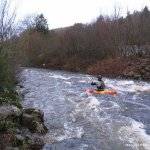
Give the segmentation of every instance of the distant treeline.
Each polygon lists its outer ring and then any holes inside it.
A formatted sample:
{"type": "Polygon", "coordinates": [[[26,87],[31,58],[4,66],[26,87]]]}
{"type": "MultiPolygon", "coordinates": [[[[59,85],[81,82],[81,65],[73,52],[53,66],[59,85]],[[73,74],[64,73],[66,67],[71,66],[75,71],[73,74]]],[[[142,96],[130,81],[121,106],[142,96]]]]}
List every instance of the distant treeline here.
{"type": "Polygon", "coordinates": [[[20,63],[23,63],[24,60],[24,64],[30,66],[38,66],[45,65],[51,67],[60,67],[67,68],[67,66],[72,64],[74,68],[74,64],[79,65],[84,67],[87,63],[91,63],[108,58],[127,57],[132,57],[130,56],[138,57],[142,57],[150,54],[150,12],[147,6],[141,11],[136,11],[131,15],[128,11],[126,17],[120,17],[116,16],[112,17],[100,15],[95,22],[89,24],[85,24],[77,23],[72,26],[64,28],[49,30],[48,27],[47,21],[42,14],[34,17],[29,17],[24,20],[23,25],[27,27],[16,37],[14,39],[14,47],[17,51],[18,55],[20,58],[20,63]]]}

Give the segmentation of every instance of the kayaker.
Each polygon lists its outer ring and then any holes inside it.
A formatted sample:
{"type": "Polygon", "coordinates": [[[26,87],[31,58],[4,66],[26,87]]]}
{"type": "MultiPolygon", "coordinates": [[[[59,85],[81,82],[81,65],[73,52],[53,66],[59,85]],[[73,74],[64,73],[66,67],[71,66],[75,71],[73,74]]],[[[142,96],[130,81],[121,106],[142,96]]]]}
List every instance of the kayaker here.
{"type": "Polygon", "coordinates": [[[103,91],[105,89],[105,85],[103,79],[102,81],[102,77],[103,76],[99,75],[97,76],[98,80],[97,82],[92,82],[91,85],[96,85],[97,87],[98,92],[99,91],[103,91]]]}

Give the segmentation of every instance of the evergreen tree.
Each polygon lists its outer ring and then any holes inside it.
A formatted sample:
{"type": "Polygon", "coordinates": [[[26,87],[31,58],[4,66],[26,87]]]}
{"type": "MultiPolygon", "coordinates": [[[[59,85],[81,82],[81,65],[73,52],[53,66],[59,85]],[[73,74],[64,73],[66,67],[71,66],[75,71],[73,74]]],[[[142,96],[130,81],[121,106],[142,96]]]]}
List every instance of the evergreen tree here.
{"type": "Polygon", "coordinates": [[[34,30],[37,32],[41,32],[45,34],[48,33],[49,28],[48,27],[47,19],[45,19],[43,14],[39,14],[41,15],[37,15],[37,17],[35,19],[35,26],[34,30]]]}

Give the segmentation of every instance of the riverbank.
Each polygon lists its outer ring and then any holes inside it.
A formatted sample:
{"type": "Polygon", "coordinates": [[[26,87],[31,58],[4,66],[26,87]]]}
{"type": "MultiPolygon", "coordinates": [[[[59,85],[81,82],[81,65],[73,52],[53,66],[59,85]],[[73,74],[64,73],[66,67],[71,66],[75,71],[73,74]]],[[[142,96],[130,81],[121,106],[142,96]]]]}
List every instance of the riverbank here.
{"type": "Polygon", "coordinates": [[[117,77],[140,80],[150,81],[150,58],[148,57],[144,57],[146,58],[127,58],[107,59],[103,61],[97,62],[96,65],[92,65],[87,68],[86,72],[92,74],[99,74],[99,73],[105,76],[110,77],[116,78],[117,77]]]}
{"type": "Polygon", "coordinates": [[[79,58],[76,57],[65,60],[65,59],[58,58],[52,59],[49,63],[45,63],[38,67],[41,67],[53,69],[59,69],[63,70],[79,72],[86,73],[94,75],[100,74],[106,77],[114,78],[118,78],[133,79],[139,80],[150,81],[150,56],[145,56],[147,57],[140,58],[136,57],[128,58],[110,58],[99,61],[91,60],[86,60],[79,58]]]}
{"type": "Polygon", "coordinates": [[[20,96],[14,91],[12,98],[8,97],[6,93],[0,93],[0,149],[3,150],[39,150],[44,146],[44,142],[43,135],[46,133],[47,129],[45,125],[44,124],[44,114],[41,110],[33,108],[24,109],[21,105],[20,100],[21,100],[21,96],[20,96]]]}

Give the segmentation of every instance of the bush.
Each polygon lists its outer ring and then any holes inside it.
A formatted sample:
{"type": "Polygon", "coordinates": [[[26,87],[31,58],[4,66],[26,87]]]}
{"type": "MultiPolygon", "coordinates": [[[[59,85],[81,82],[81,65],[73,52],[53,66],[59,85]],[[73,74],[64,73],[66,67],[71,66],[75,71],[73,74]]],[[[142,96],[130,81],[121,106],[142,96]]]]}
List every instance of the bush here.
{"type": "Polygon", "coordinates": [[[0,121],[0,132],[5,131],[10,128],[16,127],[20,126],[18,124],[11,121],[1,120],[0,121]]]}
{"type": "Polygon", "coordinates": [[[14,86],[15,88],[15,73],[16,67],[15,67],[16,65],[12,63],[13,61],[12,62],[13,55],[7,50],[9,49],[2,49],[4,50],[0,51],[0,105],[3,104],[7,104],[14,105],[20,108],[21,108],[21,104],[19,103],[20,99],[20,97],[17,92],[16,93],[14,86]]]}
{"type": "Polygon", "coordinates": [[[15,76],[14,71],[15,73],[14,69],[15,67],[13,66],[15,66],[12,61],[12,54],[6,49],[2,49],[4,50],[0,51],[0,91],[6,89],[4,88],[9,88],[13,87],[13,86],[15,82],[15,76]]]}

